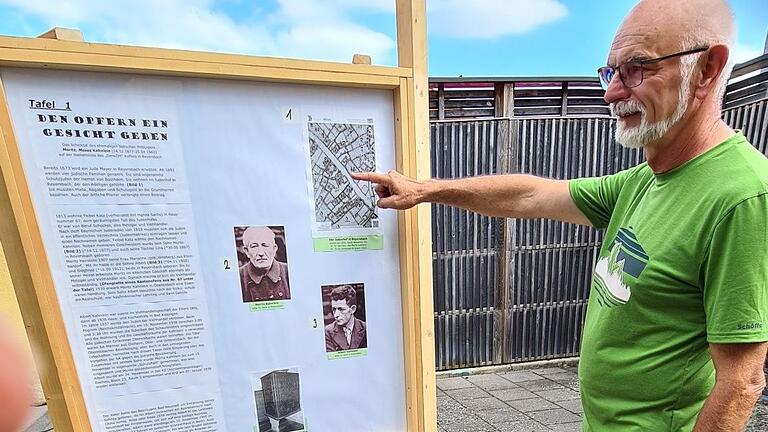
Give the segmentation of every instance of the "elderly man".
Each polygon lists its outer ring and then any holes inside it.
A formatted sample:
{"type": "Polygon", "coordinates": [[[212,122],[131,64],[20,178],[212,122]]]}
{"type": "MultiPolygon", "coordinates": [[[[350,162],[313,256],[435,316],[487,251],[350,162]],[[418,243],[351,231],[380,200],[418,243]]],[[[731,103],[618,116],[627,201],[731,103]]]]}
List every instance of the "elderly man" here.
{"type": "Polygon", "coordinates": [[[579,369],[584,431],[741,431],[765,384],[762,369],[768,337],[768,160],[721,120],[720,105],[730,70],[729,49],[734,43],[734,24],[729,6],[720,0],[643,0],[632,10],[617,32],[606,65],[598,71],[606,89],[605,97],[617,118],[616,139],[625,146],[645,148],[646,163],[610,176],[563,181],[516,175],[418,182],[391,171],[387,174],[361,173],[356,178],[376,183],[380,207],[405,209],[422,202],[444,203],[499,217],[530,218],[543,217],[605,229],[605,239],[595,268],[582,341],[579,369]]]}
{"type": "Polygon", "coordinates": [[[334,322],[325,327],[326,351],[330,352],[354,349],[367,348],[366,323],[354,317],[357,307],[357,294],[353,287],[346,285],[335,287],[330,293],[332,310],[334,322]]]}
{"type": "Polygon", "coordinates": [[[277,261],[275,257],[278,247],[275,240],[275,233],[269,227],[248,227],[243,233],[243,246],[249,261],[239,269],[243,301],[247,303],[252,302],[290,299],[288,268],[287,264],[277,261]]]}

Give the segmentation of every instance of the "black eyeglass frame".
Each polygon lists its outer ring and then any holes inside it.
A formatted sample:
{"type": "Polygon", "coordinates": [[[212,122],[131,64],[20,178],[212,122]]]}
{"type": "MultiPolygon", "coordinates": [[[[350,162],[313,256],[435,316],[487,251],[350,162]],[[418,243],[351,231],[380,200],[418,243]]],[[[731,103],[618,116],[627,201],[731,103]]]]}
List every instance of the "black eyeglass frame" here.
{"type": "MultiPolygon", "coordinates": [[[[616,66],[617,67],[604,66],[597,69],[598,76],[605,89],[610,85],[610,81],[605,80],[604,77],[603,71],[607,69],[614,69],[614,77],[617,73],[625,87],[629,88],[633,88],[641,85],[644,80],[644,70],[643,66],[646,64],[655,63],[675,57],[688,55],[706,51],[710,48],[710,45],[696,48],[667,55],[653,59],[641,60],[631,60],[616,66]],[[637,84],[630,86],[624,81],[624,76],[621,72],[621,67],[628,64],[636,64],[640,69],[640,79],[637,84]]],[[[612,76],[611,81],[615,78],[612,76]]]]}

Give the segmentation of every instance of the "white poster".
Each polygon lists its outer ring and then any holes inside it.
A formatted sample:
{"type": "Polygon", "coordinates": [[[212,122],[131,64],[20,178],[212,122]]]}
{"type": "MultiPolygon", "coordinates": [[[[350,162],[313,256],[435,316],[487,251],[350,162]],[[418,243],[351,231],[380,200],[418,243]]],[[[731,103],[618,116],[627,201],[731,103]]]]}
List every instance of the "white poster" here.
{"type": "Polygon", "coordinates": [[[377,211],[371,186],[353,181],[348,174],[358,170],[388,170],[395,166],[393,97],[391,91],[56,71],[3,69],[1,73],[22,158],[92,424],[97,431],[187,431],[193,424],[200,431],[338,430],[338,416],[344,417],[344,431],[406,430],[403,343],[396,213],[377,211]]]}

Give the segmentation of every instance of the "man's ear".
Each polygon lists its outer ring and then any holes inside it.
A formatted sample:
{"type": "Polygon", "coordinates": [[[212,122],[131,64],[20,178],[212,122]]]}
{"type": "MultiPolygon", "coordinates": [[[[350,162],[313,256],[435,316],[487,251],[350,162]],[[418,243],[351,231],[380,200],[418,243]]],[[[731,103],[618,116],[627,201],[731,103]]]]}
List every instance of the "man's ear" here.
{"type": "Polygon", "coordinates": [[[352,310],[353,314],[356,312],[357,306],[355,305],[353,305],[349,308],[352,310]]]}
{"type": "Polygon", "coordinates": [[[718,79],[723,72],[728,60],[730,54],[729,49],[725,44],[718,44],[711,47],[704,56],[704,63],[702,64],[700,73],[695,75],[694,84],[694,94],[696,98],[703,99],[709,94],[717,91],[717,85],[718,79]]]}

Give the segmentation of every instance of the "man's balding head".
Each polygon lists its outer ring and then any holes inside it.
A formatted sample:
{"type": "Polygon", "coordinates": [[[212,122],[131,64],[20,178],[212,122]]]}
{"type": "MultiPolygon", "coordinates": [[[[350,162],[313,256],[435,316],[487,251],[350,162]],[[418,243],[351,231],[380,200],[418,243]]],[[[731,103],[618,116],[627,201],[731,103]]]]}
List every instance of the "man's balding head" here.
{"type": "Polygon", "coordinates": [[[257,270],[266,271],[272,266],[277,250],[274,232],[269,227],[261,226],[255,226],[246,228],[243,234],[243,244],[246,254],[249,258],[251,263],[257,270]]]}
{"type": "MultiPolygon", "coordinates": [[[[702,46],[713,47],[719,45],[731,48],[735,45],[736,27],[732,10],[726,0],[689,0],[681,1],[659,0],[641,0],[629,13],[617,31],[611,50],[612,57],[618,49],[629,44],[640,42],[648,52],[649,57],[657,57],[702,46]]],[[[717,95],[718,102],[722,98],[732,65],[731,61],[721,74],[717,95]]],[[[683,63],[692,63],[698,56],[680,58],[683,63]]],[[[614,64],[615,59],[609,57],[609,64],[614,64]]]]}
{"type": "Polygon", "coordinates": [[[724,0],[692,0],[680,1],[658,0],[642,0],[630,12],[617,31],[608,56],[608,65],[618,69],[618,79],[612,80],[606,91],[605,99],[619,120],[616,129],[616,140],[629,147],[655,147],[671,139],[694,122],[705,123],[720,120],[720,106],[730,72],[729,49],[735,38],[735,25],[730,7],[724,0]],[[685,53],[692,50],[700,50],[692,53],[685,53]]]}
{"type": "Polygon", "coordinates": [[[712,44],[719,43],[730,44],[735,33],[735,24],[732,11],[726,0],[690,0],[680,1],[658,0],[641,0],[629,13],[622,24],[617,35],[624,30],[631,31],[641,28],[651,35],[656,37],[669,49],[675,51],[689,48],[684,45],[685,38],[699,39],[695,43],[712,44]]]}

